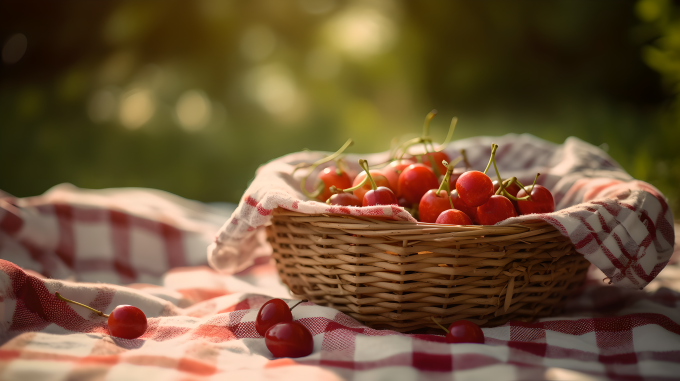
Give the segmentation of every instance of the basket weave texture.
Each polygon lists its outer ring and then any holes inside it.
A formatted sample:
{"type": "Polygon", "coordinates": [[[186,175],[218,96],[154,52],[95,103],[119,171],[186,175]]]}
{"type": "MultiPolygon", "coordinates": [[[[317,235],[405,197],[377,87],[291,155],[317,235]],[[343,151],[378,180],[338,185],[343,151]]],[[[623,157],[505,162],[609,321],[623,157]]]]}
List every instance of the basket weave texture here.
{"type": "Polygon", "coordinates": [[[511,320],[529,321],[558,313],[565,300],[576,291],[583,281],[590,263],[575,251],[573,244],[551,225],[543,221],[503,226],[456,226],[373,219],[338,215],[307,215],[278,208],[274,210],[272,224],[266,228],[279,276],[295,295],[321,305],[333,307],[374,328],[387,328],[399,331],[410,331],[423,328],[437,328],[432,318],[445,325],[460,319],[466,319],[483,326],[496,326],[511,320]]]}

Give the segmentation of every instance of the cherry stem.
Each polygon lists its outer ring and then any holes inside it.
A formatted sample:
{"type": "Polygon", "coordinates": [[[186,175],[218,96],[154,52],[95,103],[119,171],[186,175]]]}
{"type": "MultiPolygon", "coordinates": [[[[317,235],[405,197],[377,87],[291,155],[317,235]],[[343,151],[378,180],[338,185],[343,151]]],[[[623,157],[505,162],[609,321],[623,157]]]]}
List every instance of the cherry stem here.
{"type": "Polygon", "coordinates": [[[376,190],[377,189],[377,185],[372,177],[370,173],[368,164],[366,160],[360,158],[359,162],[360,166],[365,170],[367,177],[369,180],[371,184],[372,190],[376,190]]]}
{"type": "MultiPolygon", "coordinates": [[[[443,160],[441,163],[447,167],[447,170],[441,183],[439,187],[435,193],[438,198],[440,193],[445,187],[448,189],[447,185],[449,181],[451,175],[453,171],[453,165],[450,164],[445,161],[447,160],[443,160]]],[[[434,167],[434,162],[433,165],[434,167]]]]}
{"type": "Polygon", "coordinates": [[[512,177],[503,181],[502,184],[503,186],[498,189],[495,194],[498,195],[499,195],[502,193],[507,192],[506,188],[512,184],[512,183],[517,181],[517,179],[516,177],[512,177]]]}
{"type": "Polygon", "coordinates": [[[439,147],[440,147],[438,151],[436,152],[441,152],[451,140],[453,133],[456,127],[458,121],[458,117],[453,117],[450,124],[449,130],[446,137],[444,141],[439,147]]]}
{"type": "Polygon", "coordinates": [[[533,183],[531,187],[530,191],[533,191],[533,189],[536,184],[538,177],[542,174],[538,173],[536,174],[538,175],[536,175],[533,183]]]}
{"type": "Polygon", "coordinates": [[[461,155],[466,168],[467,169],[472,167],[469,161],[468,160],[465,149],[461,149],[460,152],[461,155]]]}
{"type": "Polygon", "coordinates": [[[107,318],[110,316],[102,312],[93,308],[83,304],[66,298],[62,296],[59,292],[55,292],[55,296],[59,299],[66,302],[75,304],[86,308],[96,313],[100,316],[107,318]]]}
{"type": "Polygon", "coordinates": [[[431,120],[435,117],[437,113],[437,109],[434,109],[431,111],[426,115],[423,127],[423,130],[422,139],[426,140],[429,135],[429,127],[431,120]]]}
{"type": "Polygon", "coordinates": [[[488,171],[492,163],[495,163],[495,154],[498,147],[498,145],[494,144],[492,144],[492,149],[490,158],[489,162],[486,167],[486,168],[483,173],[486,174],[488,171]]]}
{"type": "Polygon", "coordinates": [[[291,311],[300,304],[302,303],[309,302],[307,301],[309,300],[306,299],[302,300],[297,303],[292,307],[290,308],[290,312],[291,311]]]}
{"type": "Polygon", "coordinates": [[[364,186],[364,184],[368,181],[368,177],[365,177],[360,183],[355,186],[348,188],[342,189],[332,186],[328,189],[334,194],[343,192],[347,193],[351,193],[356,190],[364,186]]]}
{"type": "MultiPolygon", "coordinates": [[[[329,161],[334,160],[344,152],[344,150],[353,145],[352,139],[348,139],[347,141],[339,150],[332,154],[309,165],[310,170],[301,180],[300,187],[303,194],[309,198],[313,199],[317,197],[322,193],[325,186],[322,181],[319,185],[314,191],[315,192],[309,193],[306,189],[306,182],[309,176],[317,166],[318,166],[329,161]]],[[[293,175],[296,170],[303,167],[308,165],[306,163],[302,163],[297,166],[293,171],[293,175]]],[[[339,166],[335,170],[339,170],[339,166]]],[[[343,172],[338,172],[339,175],[343,172]]]]}
{"type": "Polygon", "coordinates": [[[431,316],[431,320],[435,323],[447,333],[447,334],[450,333],[448,329],[447,329],[438,322],[435,320],[433,316],[431,316]]]}

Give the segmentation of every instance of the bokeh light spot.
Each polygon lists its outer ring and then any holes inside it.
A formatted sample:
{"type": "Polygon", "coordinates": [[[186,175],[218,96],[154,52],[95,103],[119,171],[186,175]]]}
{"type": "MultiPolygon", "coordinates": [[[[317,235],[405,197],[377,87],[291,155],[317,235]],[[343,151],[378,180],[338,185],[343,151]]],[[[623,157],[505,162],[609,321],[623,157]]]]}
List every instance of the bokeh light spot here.
{"type": "Polygon", "coordinates": [[[93,122],[97,123],[101,123],[109,121],[114,117],[116,108],[116,97],[113,91],[109,89],[102,89],[93,94],[90,98],[88,104],[88,115],[93,122]]]}
{"type": "Polygon", "coordinates": [[[347,10],[330,22],[327,31],[329,39],[335,46],[349,55],[359,59],[364,58],[385,52],[394,44],[396,36],[396,29],[394,23],[379,11],[371,8],[362,7],[347,10]]]}
{"type": "Polygon", "coordinates": [[[262,25],[257,25],[249,28],[245,31],[242,37],[240,46],[243,56],[249,60],[254,61],[260,61],[272,54],[276,46],[276,37],[269,27],[262,25]]]}
{"type": "Polygon", "coordinates": [[[145,89],[134,89],[124,95],[121,103],[120,112],[120,117],[122,125],[129,129],[137,129],[145,124],[154,114],[156,106],[152,95],[150,91],[145,89]]]}
{"type": "Polygon", "coordinates": [[[176,113],[180,126],[187,131],[197,131],[203,129],[209,122],[211,118],[212,110],[210,101],[204,92],[197,90],[189,90],[182,94],[178,100],[176,106],[176,113]]]}
{"type": "Polygon", "coordinates": [[[9,37],[3,46],[2,55],[3,62],[8,65],[14,64],[20,60],[24,55],[27,49],[27,38],[24,34],[18,33],[9,37]]]}

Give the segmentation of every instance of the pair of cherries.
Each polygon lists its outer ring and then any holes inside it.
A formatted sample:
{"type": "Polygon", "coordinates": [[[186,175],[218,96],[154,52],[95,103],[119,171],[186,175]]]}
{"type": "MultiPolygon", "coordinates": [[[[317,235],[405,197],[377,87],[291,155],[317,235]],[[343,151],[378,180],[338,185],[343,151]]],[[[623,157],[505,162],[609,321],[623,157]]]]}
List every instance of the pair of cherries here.
{"type": "Polygon", "coordinates": [[[148,325],[147,319],[144,313],[137,307],[129,305],[119,305],[108,315],[100,311],[88,306],[63,297],[59,292],[54,293],[58,299],[84,307],[96,313],[100,316],[108,318],[108,328],[111,335],[117,337],[127,339],[136,339],[146,332],[148,325]]]}
{"type": "Polygon", "coordinates": [[[293,321],[292,310],[301,303],[308,300],[304,300],[289,308],[285,301],[278,299],[272,299],[263,304],[258,313],[255,324],[256,331],[261,335],[265,337],[265,344],[274,357],[290,357],[294,358],[307,356],[313,352],[313,338],[311,332],[303,325],[297,321],[293,321]]]}

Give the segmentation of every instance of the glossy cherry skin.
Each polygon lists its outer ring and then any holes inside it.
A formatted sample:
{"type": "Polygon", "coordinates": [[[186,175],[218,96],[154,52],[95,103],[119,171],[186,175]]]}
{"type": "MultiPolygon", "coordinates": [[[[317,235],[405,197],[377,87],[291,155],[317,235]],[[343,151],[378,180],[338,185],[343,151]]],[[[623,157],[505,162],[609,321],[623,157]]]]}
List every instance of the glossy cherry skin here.
{"type": "Polygon", "coordinates": [[[485,340],[484,333],[478,325],[466,320],[459,320],[452,323],[448,328],[449,332],[446,336],[446,341],[449,343],[475,343],[484,344],[485,340]]]}
{"type": "Polygon", "coordinates": [[[128,339],[135,339],[144,334],[147,328],[147,319],[144,313],[139,308],[129,305],[119,305],[109,314],[108,323],[108,328],[111,335],[117,337],[128,339]]]}
{"type": "Polygon", "coordinates": [[[404,170],[399,177],[398,184],[398,196],[405,198],[408,203],[413,204],[419,203],[423,195],[430,189],[437,189],[439,184],[433,171],[428,167],[422,164],[413,164],[404,169],[404,170]]]}
{"type": "Polygon", "coordinates": [[[451,205],[449,201],[449,196],[447,191],[441,190],[437,196],[437,189],[431,189],[424,194],[419,203],[419,217],[422,222],[434,223],[442,212],[448,209],[451,209],[451,205]]]}
{"type": "Polygon", "coordinates": [[[470,207],[477,207],[487,202],[493,193],[493,185],[491,180],[485,173],[478,171],[467,171],[459,177],[456,183],[456,189],[461,199],[470,207]]]}
{"type": "MultiPolygon", "coordinates": [[[[387,178],[382,171],[376,170],[370,170],[370,174],[378,187],[388,187],[394,191],[391,187],[389,182],[387,178]]],[[[361,187],[352,193],[363,203],[364,196],[368,191],[372,189],[372,185],[370,181],[366,181],[366,183],[361,187]]],[[[359,175],[357,175],[353,182],[352,187],[357,185],[366,178],[366,174],[363,170],[359,175]]]]}
{"type": "Polygon", "coordinates": [[[437,218],[435,222],[438,224],[455,225],[472,225],[473,223],[469,216],[463,212],[459,210],[453,209],[449,209],[443,211],[437,218]]]}
{"type": "Polygon", "coordinates": [[[330,205],[349,206],[353,206],[358,207],[362,206],[362,202],[354,195],[349,193],[341,193],[337,194],[333,194],[330,198],[330,205]]]}
{"type": "Polygon", "coordinates": [[[514,206],[507,197],[499,195],[494,195],[485,203],[477,208],[477,218],[480,225],[493,225],[508,218],[517,217],[517,213],[514,206]]]}
{"type": "Polygon", "coordinates": [[[445,165],[443,165],[442,161],[445,160],[448,162],[450,162],[449,156],[443,152],[433,152],[422,155],[422,161],[425,166],[431,167],[430,156],[432,158],[438,169],[440,175],[444,175],[447,169],[445,165]]]}
{"type": "Polygon", "coordinates": [[[312,334],[304,325],[296,321],[277,323],[269,329],[265,335],[265,344],[274,357],[292,357],[294,358],[306,356],[311,354],[314,346],[312,334]]]}
{"type": "MultiPolygon", "coordinates": [[[[525,200],[517,202],[519,213],[523,215],[535,213],[552,213],[555,209],[554,199],[550,191],[546,188],[540,185],[535,185],[531,191],[531,196],[532,200],[525,200]]],[[[525,197],[527,193],[523,190],[519,190],[517,197],[525,197]]]]}
{"type": "Polygon", "coordinates": [[[459,210],[466,214],[473,222],[477,223],[476,214],[476,208],[470,207],[461,200],[456,189],[451,192],[451,199],[453,203],[455,209],[459,210]]]}
{"type": "Polygon", "coordinates": [[[388,166],[381,169],[381,170],[390,183],[390,187],[395,193],[398,192],[398,181],[399,177],[403,170],[415,162],[411,160],[392,161],[388,166]]]}
{"type": "Polygon", "coordinates": [[[278,299],[271,299],[263,304],[258,313],[255,324],[256,331],[261,335],[264,336],[268,329],[276,324],[283,322],[290,322],[293,320],[290,308],[285,301],[278,299]]]}
{"type": "Polygon", "coordinates": [[[387,205],[398,205],[398,201],[394,193],[390,188],[380,186],[373,190],[368,191],[364,196],[362,206],[387,205]]]}
{"type": "Polygon", "coordinates": [[[350,177],[346,172],[342,171],[340,175],[337,174],[335,165],[330,167],[326,168],[318,175],[317,185],[320,181],[324,183],[324,190],[318,197],[319,200],[326,201],[332,194],[329,189],[332,185],[340,189],[345,189],[351,187],[352,181],[350,177]]]}

